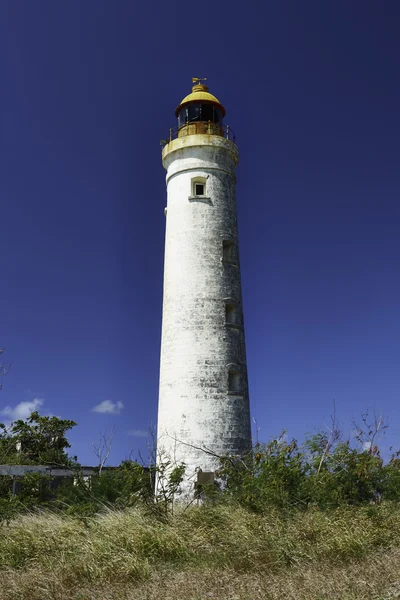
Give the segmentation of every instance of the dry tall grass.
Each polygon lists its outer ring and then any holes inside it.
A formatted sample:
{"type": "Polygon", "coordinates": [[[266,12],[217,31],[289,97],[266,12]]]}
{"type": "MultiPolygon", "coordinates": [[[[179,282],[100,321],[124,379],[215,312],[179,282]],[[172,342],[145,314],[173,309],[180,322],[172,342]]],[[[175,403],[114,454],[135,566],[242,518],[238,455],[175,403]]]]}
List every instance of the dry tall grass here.
{"type": "Polygon", "coordinates": [[[8,525],[0,526],[0,600],[139,600],[257,600],[295,599],[300,600],[351,600],[400,598],[400,509],[389,505],[377,507],[344,508],[327,513],[315,510],[289,517],[274,513],[264,516],[254,515],[238,507],[191,508],[177,513],[168,524],[159,522],[140,511],[110,512],[87,521],[51,514],[22,516],[8,525]]]}

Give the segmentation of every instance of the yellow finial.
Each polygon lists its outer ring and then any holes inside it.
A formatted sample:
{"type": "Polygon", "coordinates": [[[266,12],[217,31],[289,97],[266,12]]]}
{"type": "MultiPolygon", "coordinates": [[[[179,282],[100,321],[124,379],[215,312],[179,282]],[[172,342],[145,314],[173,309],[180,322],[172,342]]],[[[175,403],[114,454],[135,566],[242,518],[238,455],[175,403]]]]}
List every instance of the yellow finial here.
{"type": "Polygon", "coordinates": [[[199,83],[207,80],[207,78],[202,78],[192,77],[192,83],[194,83],[195,85],[195,83],[199,84],[199,83]]]}

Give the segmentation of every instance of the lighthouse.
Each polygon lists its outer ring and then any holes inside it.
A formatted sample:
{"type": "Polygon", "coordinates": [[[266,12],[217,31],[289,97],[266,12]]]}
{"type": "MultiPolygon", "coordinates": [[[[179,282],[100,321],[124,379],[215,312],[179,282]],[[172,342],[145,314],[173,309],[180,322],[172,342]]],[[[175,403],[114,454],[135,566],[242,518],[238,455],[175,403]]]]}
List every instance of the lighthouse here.
{"type": "Polygon", "coordinates": [[[194,79],[191,93],[184,98],[176,109],[177,126],[170,131],[162,151],[162,160],[166,173],[167,198],[161,352],[157,435],[157,455],[159,463],[168,463],[172,466],[184,463],[186,467],[182,490],[184,496],[192,499],[203,482],[212,482],[219,463],[218,457],[226,454],[243,456],[251,447],[250,413],[243,313],[236,204],[236,168],[239,159],[238,150],[232,131],[224,122],[225,108],[200,80],[194,79]]]}

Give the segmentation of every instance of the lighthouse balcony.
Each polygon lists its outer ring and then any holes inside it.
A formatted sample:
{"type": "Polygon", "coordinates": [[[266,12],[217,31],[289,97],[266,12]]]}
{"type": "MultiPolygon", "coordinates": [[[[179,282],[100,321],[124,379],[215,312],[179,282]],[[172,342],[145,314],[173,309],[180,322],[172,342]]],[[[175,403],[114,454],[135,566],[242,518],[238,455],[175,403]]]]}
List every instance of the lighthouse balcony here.
{"type": "Polygon", "coordinates": [[[169,134],[167,139],[160,141],[161,145],[165,145],[175,139],[192,135],[213,135],[225,138],[236,144],[236,136],[230,126],[210,121],[195,121],[193,122],[188,122],[184,125],[180,127],[174,127],[169,130],[169,134]]]}

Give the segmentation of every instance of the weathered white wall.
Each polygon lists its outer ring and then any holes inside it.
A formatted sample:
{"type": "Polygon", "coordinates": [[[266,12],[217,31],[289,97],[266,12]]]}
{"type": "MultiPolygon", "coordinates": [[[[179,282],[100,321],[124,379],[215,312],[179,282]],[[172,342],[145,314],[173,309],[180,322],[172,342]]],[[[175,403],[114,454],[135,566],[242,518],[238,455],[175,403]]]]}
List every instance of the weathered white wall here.
{"type": "Polygon", "coordinates": [[[216,471],[218,460],[198,448],[206,448],[216,454],[241,453],[251,446],[249,403],[239,259],[235,191],[235,169],[238,159],[236,146],[225,138],[209,135],[193,135],[170,142],[163,151],[163,163],[167,171],[167,205],[163,311],[157,448],[159,460],[172,459],[175,463],[185,462],[187,466],[184,492],[190,494],[196,479],[195,470],[199,467],[204,471],[216,471]],[[240,393],[230,393],[228,389],[228,377],[229,365],[236,365],[241,377],[240,393]],[[192,179],[196,177],[206,177],[206,199],[192,199],[192,179]],[[225,303],[236,303],[237,326],[225,324],[225,303]],[[232,240],[234,255],[231,261],[223,261],[223,240],[232,240]]]}

